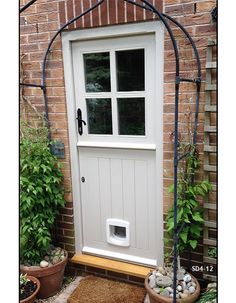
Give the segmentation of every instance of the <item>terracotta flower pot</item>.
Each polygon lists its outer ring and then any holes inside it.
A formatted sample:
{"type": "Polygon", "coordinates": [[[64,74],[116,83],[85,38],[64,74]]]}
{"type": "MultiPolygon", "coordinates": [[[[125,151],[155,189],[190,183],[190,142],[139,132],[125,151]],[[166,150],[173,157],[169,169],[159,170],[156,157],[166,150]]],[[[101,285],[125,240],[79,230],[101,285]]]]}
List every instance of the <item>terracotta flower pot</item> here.
{"type": "MultiPolygon", "coordinates": [[[[149,285],[149,276],[152,274],[150,273],[145,279],[145,287],[148,294],[149,295],[150,303],[171,303],[173,302],[173,298],[169,298],[156,293],[157,292],[153,291],[149,285]]],[[[197,280],[194,276],[191,275],[192,279],[196,284],[196,291],[192,294],[186,298],[182,299],[177,299],[176,302],[181,303],[191,303],[196,302],[196,301],[200,294],[200,286],[197,280]]]]}
{"type": "Polygon", "coordinates": [[[36,278],[32,276],[27,276],[27,278],[37,284],[37,287],[35,291],[33,292],[35,293],[30,294],[32,295],[22,300],[20,300],[20,303],[34,303],[36,299],[36,296],[39,291],[40,287],[40,281],[36,278]]]}
{"type": "Polygon", "coordinates": [[[68,254],[65,250],[65,259],[60,262],[56,264],[49,267],[43,268],[38,267],[40,266],[29,266],[29,267],[21,265],[20,268],[21,273],[30,275],[38,278],[40,282],[41,286],[39,291],[37,297],[42,299],[47,298],[54,295],[61,289],[63,280],[65,267],[67,263],[68,259],[68,254]]]}

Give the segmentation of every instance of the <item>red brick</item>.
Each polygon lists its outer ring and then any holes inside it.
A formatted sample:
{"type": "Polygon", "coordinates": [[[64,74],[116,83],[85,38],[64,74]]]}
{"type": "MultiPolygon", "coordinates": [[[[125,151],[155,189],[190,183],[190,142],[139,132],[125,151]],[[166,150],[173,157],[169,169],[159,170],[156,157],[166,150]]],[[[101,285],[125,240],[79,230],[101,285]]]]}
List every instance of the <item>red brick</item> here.
{"type": "Polygon", "coordinates": [[[46,22],[48,20],[47,15],[48,14],[37,14],[35,15],[30,15],[26,17],[27,22],[28,24],[35,23],[39,23],[46,22]]]}
{"type": "Polygon", "coordinates": [[[108,0],[109,6],[109,20],[110,24],[115,24],[116,22],[116,0],[110,0],[109,2],[108,0]]]}
{"type": "Polygon", "coordinates": [[[41,32],[57,31],[59,29],[58,26],[58,22],[54,22],[56,21],[53,22],[40,24],[38,24],[38,31],[41,32]]]}
{"type": "MultiPolygon", "coordinates": [[[[73,9],[73,0],[69,0],[66,2],[67,16],[67,21],[68,21],[74,18],[73,9]]],[[[70,29],[74,29],[75,27],[74,28],[74,23],[71,24],[67,27],[70,29]]]]}
{"type": "Polygon", "coordinates": [[[74,237],[74,232],[75,231],[71,230],[64,229],[64,235],[70,237],[74,237]]]}
{"type": "Polygon", "coordinates": [[[108,23],[108,14],[107,1],[103,1],[105,2],[100,6],[101,16],[101,25],[107,25],[108,23]]]}
{"type": "Polygon", "coordinates": [[[216,5],[216,1],[214,0],[210,0],[212,1],[205,1],[197,3],[196,4],[196,11],[199,12],[206,12],[206,11],[208,12],[212,10],[216,5]]]}
{"type": "Polygon", "coordinates": [[[64,1],[60,1],[59,4],[59,12],[60,26],[62,26],[66,23],[65,10],[65,3],[64,1]]]}
{"type": "Polygon", "coordinates": [[[198,35],[202,35],[210,37],[209,36],[209,34],[215,34],[216,30],[216,28],[215,24],[207,24],[209,25],[204,25],[196,26],[196,30],[195,34],[198,35]]]}
{"type": "Polygon", "coordinates": [[[28,36],[22,36],[24,35],[20,36],[20,44],[26,44],[28,40],[28,36]]]}
{"type": "Polygon", "coordinates": [[[41,79],[42,73],[42,71],[31,71],[31,76],[32,78],[36,78],[41,79]]]}
{"type": "Polygon", "coordinates": [[[40,63],[43,58],[45,53],[43,52],[36,52],[34,53],[30,53],[30,61],[40,61],[40,63]]]}
{"type": "Polygon", "coordinates": [[[49,34],[47,33],[38,33],[36,34],[28,35],[28,42],[31,43],[43,41],[48,41],[49,39],[49,34]]]}
{"type": "Polygon", "coordinates": [[[50,53],[49,57],[50,59],[48,60],[60,60],[58,61],[62,60],[62,51],[60,50],[54,50],[50,53]]]}
{"type": "Polygon", "coordinates": [[[20,25],[25,25],[26,23],[26,18],[22,16],[20,18],[20,25]]]}
{"type": "Polygon", "coordinates": [[[38,44],[25,44],[27,45],[22,45],[21,47],[21,51],[24,53],[36,52],[40,49],[39,48],[38,44]]]}
{"type": "Polygon", "coordinates": [[[178,18],[179,24],[180,22],[182,26],[190,26],[204,24],[209,24],[211,21],[211,15],[207,13],[200,13],[202,14],[197,14],[185,16],[182,16],[178,18]]]}
{"type": "Polygon", "coordinates": [[[61,242],[71,245],[74,245],[75,243],[75,239],[70,237],[66,237],[64,236],[62,237],[61,238],[61,242]]]}
{"type": "Polygon", "coordinates": [[[46,79],[47,85],[49,87],[60,87],[64,86],[64,80],[62,79],[46,79]]]}
{"type": "Polygon", "coordinates": [[[62,214],[69,215],[73,215],[73,210],[72,209],[64,208],[59,212],[62,214]]]}
{"type": "Polygon", "coordinates": [[[61,68],[57,68],[59,69],[51,70],[50,69],[49,73],[48,77],[53,78],[64,78],[64,76],[63,69],[61,68]]]}
{"type": "Polygon", "coordinates": [[[134,20],[134,5],[127,3],[127,22],[133,22],[134,20]]]}
{"type": "Polygon", "coordinates": [[[73,230],[74,225],[71,223],[60,222],[56,225],[58,225],[58,227],[67,229],[72,230],[73,230]]]}
{"type": "MultiPolygon", "coordinates": [[[[87,13],[86,16],[85,14],[83,18],[84,20],[84,27],[87,28],[91,27],[91,22],[90,15],[91,17],[91,12],[87,13]]],[[[88,0],[83,0],[83,10],[84,12],[90,8],[90,4],[88,0]]]]}
{"type": "MultiPolygon", "coordinates": [[[[158,10],[158,11],[162,13],[163,11],[163,0],[156,0],[154,1],[154,5],[158,10]]],[[[166,5],[166,0],[165,3],[166,5]]]]}
{"type": "MultiPolygon", "coordinates": [[[[66,201],[71,202],[72,202],[73,196],[72,198],[72,193],[70,192],[68,193],[66,193],[65,196],[66,201]]],[[[71,209],[68,209],[68,213],[68,214],[72,214],[73,213],[69,213],[70,210],[71,212],[71,209]]]]}
{"type": "Polygon", "coordinates": [[[136,6],[135,8],[136,12],[136,19],[137,21],[141,21],[144,20],[144,9],[140,8],[136,6]]]}
{"type": "MultiPolygon", "coordinates": [[[[81,9],[81,5],[82,1],[80,0],[75,0],[75,15],[78,16],[80,15],[82,11],[81,9]]],[[[82,18],[80,18],[76,21],[75,26],[77,28],[82,28],[82,18]]]]}
{"type": "Polygon", "coordinates": [[[53,69],[62,68],[63,66],[62,61],[55,61],[49,60],[47,63],[47,69],[53,69]]]}
{"type": "MultiPolygon", "coordinates": [[[[95,27],[99,26],[99,8],[95,8],[94,10],[93,8],[92,15],[92,26],[95,27]]],[[[95,5],[97,2],[97,0],[93,0],[91,1],[92,5],[95,5]]]]}
{"type": "Polygon", "coordinates": [[[58,19],[58,12],[52,12],[47,14],[48,22],[54,21],[58,21],[59,17],[58,19]]]}
{"type": "Polygon", "coordinates": [[[194,13],[194,4],[192,3],[190,4],[186,4],[174,5],[166,7],[165,12],[170,15],[172,16],[176,16],[188,14],[194,13]]]}
{"type": "Polygon", "coordinates": [[[29,15],[35,13],[36,13],[36,5],[32,5],[30,6],[25,10],[24,11],[22,14],[25,15],[29,15]]]}
{"type": "Polygon", "coordinates": [[[46,12],[58,11],[57,10],[57,2],[52,2],[50,3],[45,3],[39,4],[37,5],[36,3],[36,9],[37,13],[46,12]]]}
{"type": "Polygon", "coordinates": [[[67,215],[69,216],[65,215],[63,215],[63,221],[67,223],[73,223],[74,221],[74,217],[72,216],[67,215]]]}
{"type": "Polygon", "coordinates": [[[49,96],[48,99],[49,102],[54,103],[60,104],[60,102],[63,102],[64,104],[65,99],[64,101],[64,97],[58,96],[49,96]]]}
{"type": "Polygon", "coordinates": [[[118,13],[117,11],[118,17],[118,23],[123,23],[125,20],[125,13],[124,9],[125,9],[124,5],[124,1],[118,1],[118,13]]]}
{"type": "Polygon", "coordinates": [[[32,25],[30,24],[28,25],[21,25],[20,28],[20,34],[23,34],[36,33],[37,31],[36,25],[32,25]]]}
{"type": "Polygon", "coordinates": [[[178,4],[184,1],[180,0],[165,0],[165,4],[166,6],[169,5],[178,4]]]}
{"type": "Polygon", "coordinates": [[[51,89],[53,89],[53,95],[56,96],[64,96],[65,95],[65,91],[64,88],[59,87],[55,87],[51,89]]]}
{"type": "Polygon", "coordinates": [[[75,246],[73,245],[66,245],[64,246],[67,251],[70,252],[74,253],[75,251],[75,246]]]}

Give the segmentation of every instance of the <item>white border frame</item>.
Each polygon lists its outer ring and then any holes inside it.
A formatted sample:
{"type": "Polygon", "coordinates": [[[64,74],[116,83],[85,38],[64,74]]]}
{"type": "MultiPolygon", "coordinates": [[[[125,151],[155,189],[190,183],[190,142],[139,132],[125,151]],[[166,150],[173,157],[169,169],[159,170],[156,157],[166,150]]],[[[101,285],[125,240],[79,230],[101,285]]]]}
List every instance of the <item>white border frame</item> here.
{"type": "Polygon", "coordinates": [[[81,223],[82,221],[81,194],[79,184],[80,184],[79,161],[77,142],[76,105],[73,76],[72,43],[76,41],[82,41],[98,39],[111,38],[138,35],[150,34],[151,33],[155,35],[156,67],[156,87],[154,99],[160,101],[154,103],[155,111],[158,115],[156,122],[156,141],[160,147],[156,151],[156,181],[162,190],[157,191],[157,201],[162,201],[156,204],[156,218],[158,223],[156,227],[156,231],[157,243],[160,243],[157,248],[157,264],[163,264],[164,247],[163,238],[164,237],[163,230],[163,110],[164,60],[164,27],[160,21],[145,22],[128,24],[80,30],[62,33],[62,44],[64,71],[66,94],[67,111],[69,135],[70,157],[72,181],[72,188],[74,215],[75,245],[76,253],[81,253],[83,245],[83,236],[81,223]],[[160,170],[160,162],[162,168],[160,170]]]}

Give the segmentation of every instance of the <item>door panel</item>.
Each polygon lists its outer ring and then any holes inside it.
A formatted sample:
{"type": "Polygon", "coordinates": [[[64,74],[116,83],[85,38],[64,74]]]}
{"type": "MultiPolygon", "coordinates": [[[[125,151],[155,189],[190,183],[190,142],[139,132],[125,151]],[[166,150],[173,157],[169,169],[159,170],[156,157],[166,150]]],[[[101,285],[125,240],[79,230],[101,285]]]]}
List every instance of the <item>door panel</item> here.
{"type": "Polygon", "coordinates": [[[82,199],[84,246],[93,248],[140,257],[151,259],[155,259],[155,243],[154,232],[156,223],[153,214],[155,211],[156,195],[152,180],[155,179],[155,152],[151,151],[136,151],[112,149],[96,149],[83,147],[85,148],[80,148],[80,168],[81,176],[85,176],[85,182],[81,182],[82,199]],[[119,247],[107,243],[106,234],[106,218],[116,218],[130,222],[130,243],[129,247],[119,247]]]}

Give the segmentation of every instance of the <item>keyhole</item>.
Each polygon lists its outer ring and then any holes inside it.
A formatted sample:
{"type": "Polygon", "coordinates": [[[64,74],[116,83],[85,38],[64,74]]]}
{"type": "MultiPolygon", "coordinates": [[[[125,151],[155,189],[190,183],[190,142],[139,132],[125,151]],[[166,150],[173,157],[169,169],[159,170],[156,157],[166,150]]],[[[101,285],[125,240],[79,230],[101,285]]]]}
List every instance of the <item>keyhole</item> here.
{"type": "Polygon", "coordinates": [[[84,184],[85,181],[85,177],[82,177],[81,180],[84,184]]]}

